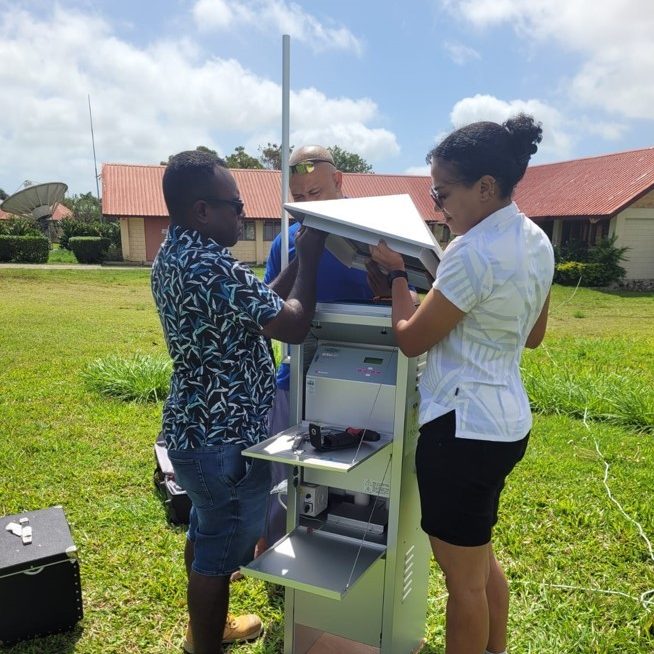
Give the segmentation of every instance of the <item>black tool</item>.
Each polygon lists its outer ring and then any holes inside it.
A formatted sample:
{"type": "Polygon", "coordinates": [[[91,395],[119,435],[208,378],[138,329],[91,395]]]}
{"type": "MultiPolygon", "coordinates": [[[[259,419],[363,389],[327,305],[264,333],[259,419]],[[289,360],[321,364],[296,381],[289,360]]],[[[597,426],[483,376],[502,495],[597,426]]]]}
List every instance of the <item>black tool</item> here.
{"type": "Polygon", "coordinates": [[[350,427],[343,431],[333,432],[324,432],[319,425],[310,422],[309,429],[309,437],[311,445],[318,451],[326,451],[338,449],[343,449],[358,446],[361,440],[376,441],[380,439],[380,434],[373,430],[350,427]]]}

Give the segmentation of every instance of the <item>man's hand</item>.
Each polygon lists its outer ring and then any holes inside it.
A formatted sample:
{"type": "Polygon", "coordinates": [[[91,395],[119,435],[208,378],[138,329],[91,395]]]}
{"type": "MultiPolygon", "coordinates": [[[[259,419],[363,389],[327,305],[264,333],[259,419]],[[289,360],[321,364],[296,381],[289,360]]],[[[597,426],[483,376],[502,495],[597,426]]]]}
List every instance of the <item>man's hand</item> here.
{"type": "Polygon", "coordinates": [[[368,283],[375,297],[382,298],[389,298],[391,295],[391,289],[388,283],[387,275],[383,273],[377,263],[376,263],[371,259],[366,260],[367,279],[368,283]]]}
{"type": "Polygon", "coordinates": [[[402,255],[391,249],[387,245],[385,241],[381,240],[377,246],[369,246],[373,261],[389,272],[396,270],[405,270],[405,265],[402,255]]]}
{"type": "Polygon", "coordinates": [[[314,258],[318,259],[322,253],[328,233],[312,228],[302,226],[298,231],[295,238],[295,244],[297,256],[300,261],[305,260],[307,261],[314,258]]]}

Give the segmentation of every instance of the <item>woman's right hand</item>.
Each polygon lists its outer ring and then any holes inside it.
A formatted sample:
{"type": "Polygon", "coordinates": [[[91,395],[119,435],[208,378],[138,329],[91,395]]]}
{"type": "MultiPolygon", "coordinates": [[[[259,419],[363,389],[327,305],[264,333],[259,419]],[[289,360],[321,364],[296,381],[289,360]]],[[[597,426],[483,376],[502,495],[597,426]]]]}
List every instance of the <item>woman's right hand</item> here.
{"type": "Polygon", "coordinates": [[[389,272],[396,270],[405,270],[405,264],[402,255],[388,247],[384,240],[381,240],[377,246],[369,245],[372,260],[376,262],[379,266],[389,272]]]}

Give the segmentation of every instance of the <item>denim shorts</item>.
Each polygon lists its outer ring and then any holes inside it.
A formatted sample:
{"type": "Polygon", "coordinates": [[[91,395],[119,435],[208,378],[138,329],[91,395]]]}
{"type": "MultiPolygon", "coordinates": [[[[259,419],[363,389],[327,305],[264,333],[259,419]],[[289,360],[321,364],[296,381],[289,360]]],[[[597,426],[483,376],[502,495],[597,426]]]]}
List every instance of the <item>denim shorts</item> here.
{"type": "Polygon", "coordinates": [[[243,445],[225,445],[214,447],[179,450],[169,450],[168,454],[174,470],[177,483],[187,492],[192,504],[187,538],[194,543],[194,560],[191,568],[197,573],[208,576],[226,576],[252,560],[255,544],[263,532],[266,512],[266,503],[270,488],[270,469],[269,462],[242,456],[243,445]]]}

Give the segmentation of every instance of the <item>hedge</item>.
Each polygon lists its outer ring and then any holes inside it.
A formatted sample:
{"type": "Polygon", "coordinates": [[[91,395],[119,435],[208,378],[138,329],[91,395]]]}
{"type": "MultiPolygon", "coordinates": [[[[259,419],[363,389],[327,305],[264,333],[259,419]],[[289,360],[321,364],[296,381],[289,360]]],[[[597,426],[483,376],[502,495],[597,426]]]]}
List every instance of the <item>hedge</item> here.
{"type": "Polygon", "coordinates": [[[48,238],[34,235],[16,236],[0,235],[0,261],[4,262],[23,263],[46,263],[48,260],[50,245],[48,238]]]}
{"type": "Polygon", "coordinates": [[[109,239],[116,248],[121,248],[120,225],[116,222],[98,222],[100,221],[86,222],[76,220],[72,218],[65,218],[60,223],[62,234],[60,238],[60,247],[73,250],[69,243],[70,238],[88,236],[103,237],[109,239]]]}
{"type": "Polygon", "coordinates": [[[92,236],[70,237],[68,241],[70,248],[79,262],[89,264],[96,263],[100,263],[106,258],[108,249],[111,244],[110,239],[101,237],[92,236]]]}
{"type": "Polygon", "coordinates": [[[554,282],[563,285],[578,285],[586,287],[601,286],[607,284],[606,275],[602,264],[571,261],[560,263],[555,266],[554,282]]]}

